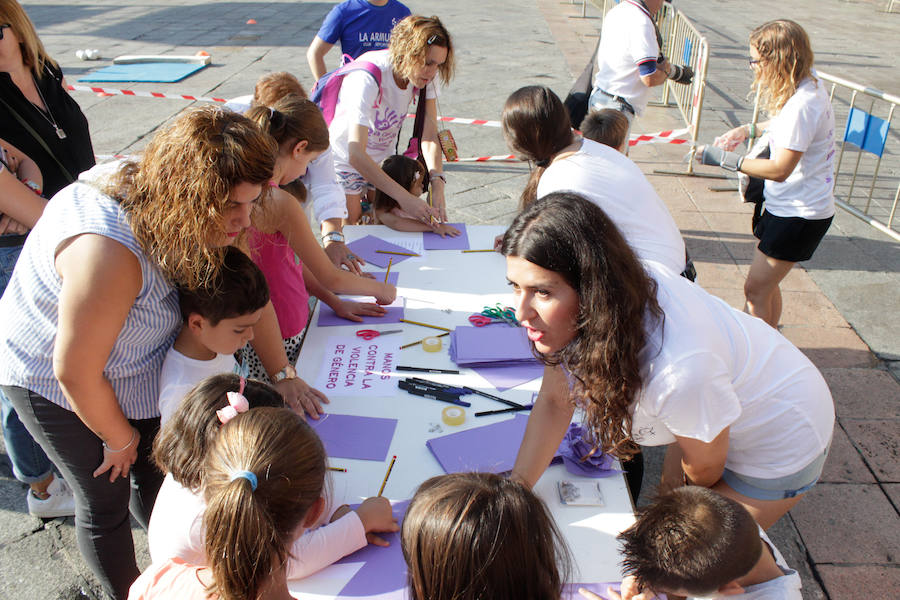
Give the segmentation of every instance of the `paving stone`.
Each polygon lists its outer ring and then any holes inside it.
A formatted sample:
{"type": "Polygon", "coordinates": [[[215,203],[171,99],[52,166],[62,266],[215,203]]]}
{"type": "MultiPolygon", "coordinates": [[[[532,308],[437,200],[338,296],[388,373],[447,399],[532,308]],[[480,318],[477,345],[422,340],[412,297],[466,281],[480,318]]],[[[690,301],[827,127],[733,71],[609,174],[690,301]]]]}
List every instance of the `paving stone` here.
{"type": "Polygon", "coordinates": [[[898,512],[900,512],[900,484],[891,483],[889,484],[882,484],[882,488],[898,512]]]}
{"type": "Polygon", "coordinates": [[[839,423],[836,423],[833,434],[832,444],[820,480],[823,483],[876,483],[876,479],[860,455],[858,451],[853,445],[839,423]]]}
{"type": "Polygon", "coordinates": [[[844,421],[848,419],[900,419],[900,385],[888,371],[873,369],[824,369],[823,374],[835,400],[837,416],[844,421]]]}
{"type": "Polygon", "coordinates": [[[873,367],[879,363],[876,358],[854,330],[848,327],[811,327],[804,325],[784,325],[781,330],[783,334],[805,353],[819,369],[834,368],[873,367]]]}
{"type": "Polygon", "coordinates": [[[895,566],[851,565],[818,565],[817,569],[828,593],[829,600],[858,600],[862,598],[900,598],[900,569],[895,566]]]}
{"type": "Polygon", "coordinates": [[[813,568],[810,564],[803,541],[792,520],[788,517],[781,519],[768,529],[766,533],[776,548],[780,551],[789,567],[797,571],[800,577],[802,586],[802,593],[804,600],[823,600],[827,598],[815,576],[813,568]]]}
{"type": "Polygon", "coordinates": [[[900,421],[894,420],[875,421],[871,420],[845,420],[843,425],[849,437],[855,445],[860,450],[863,457],[872,469],[879,481],[888,482],[900,482],[900,421]]]}
{"type": "Polygon", "coordinates": [[[802,325],[810,327],[832,327],[846,326],[847,323],[828,298],[820,292],[802,292],[782,291],[783,310],[781,319],[781,323],[785,325],[802,325]]]}
{"type": "Polygon", "coordinates": [[[791,510],[790,514],[814,563],[844,564],[849,563],[866,564],[893,563],[900,557],[900,521],[895,510],[879,487],[871,485],[821,483],[816,486],[791,510]]]}

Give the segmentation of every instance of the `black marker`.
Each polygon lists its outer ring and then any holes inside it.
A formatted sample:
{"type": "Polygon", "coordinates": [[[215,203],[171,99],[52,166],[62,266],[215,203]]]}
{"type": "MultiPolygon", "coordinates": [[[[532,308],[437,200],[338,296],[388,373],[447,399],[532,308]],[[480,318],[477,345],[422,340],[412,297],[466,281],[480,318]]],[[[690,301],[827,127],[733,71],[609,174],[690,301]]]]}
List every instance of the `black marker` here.
{"type": "Polygon", "coordinates": [[[521,410],[525,408],[525,406],[515,402],[478,390],[465,386],[462,388],[470,393],[478,395],[497,401],[517,410],[521,410]]]}
{"type": "Polygon", "coordinates": [[[401,372],[418,372],[425,373],[448,374],[458,374],[461,372],[458,370],[446,369],[430,368],[426,368],[409,366],[395,366],[396,371],[401,372]]]}

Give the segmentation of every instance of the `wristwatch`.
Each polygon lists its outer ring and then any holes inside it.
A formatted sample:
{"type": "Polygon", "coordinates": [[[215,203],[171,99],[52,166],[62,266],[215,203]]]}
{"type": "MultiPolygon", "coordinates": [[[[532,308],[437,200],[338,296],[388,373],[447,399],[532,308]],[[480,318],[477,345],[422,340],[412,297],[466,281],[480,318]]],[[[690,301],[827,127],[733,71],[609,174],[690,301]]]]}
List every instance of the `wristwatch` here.
{"type": "Polygon", "coordinates": [[[446,184],[447,180],[446,175],[442,172],[431,171],[429,175],[433,179],[440,179],[446,184]]]}
{"type": "Polygon", "coordinates": [[[276,383],[289,379],[294,379],[298,377],[295,369],[292,365],[288,364],[272,377],[272,381],[276,383]]]}
{"type": "Polygon", "coordinates": [[[321,239],[324,243],[331,242],[344,242],[345,238],[343,233],[339,231],[332,231],[323,235],[321,239]]]}

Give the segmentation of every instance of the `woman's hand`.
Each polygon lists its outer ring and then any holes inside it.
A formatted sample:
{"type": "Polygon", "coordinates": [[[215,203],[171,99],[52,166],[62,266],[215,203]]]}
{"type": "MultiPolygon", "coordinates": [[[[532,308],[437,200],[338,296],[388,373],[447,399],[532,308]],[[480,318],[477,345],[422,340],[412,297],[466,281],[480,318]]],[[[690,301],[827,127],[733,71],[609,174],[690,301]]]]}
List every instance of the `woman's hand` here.
{"type": "Polygon", "coordinates": [[[363,322],[362,317],[367,316],[381,317],[385,315],[386,311],[383,307],[373,303],[365,303],[346,300],[341,300],[332,308],[339,317],[356,322],[363,322]]]}
{"type": "Polygon", "coordinates": [[[324,248],[326,254],[334,265],[340,268],[344,267],[349,271],[357,275],[362,275],[361,266],[365,264],[364,260],[355,254],[348,248],[344,242],[340,242],[334,241],[327,244],[324,248]]]}
{"type": "Polygon", "coordinates": [[[110,482],[114,482],[117,477],[127,478],[131,465],[137,460],[137,451],[140,435],[137,429],[129,426],[130,433],[124,436],[116,436],[115,440],[103,445],[103,461],[93,473],[94,478],[108,471],[110,472],[110,482]]]}
{"type": "Polygon", "coordinates": [[[324,414],[323,403],[329,403],[329,401],[323,393],[311,387],[304,381],[300,377],[286,379],[272,384],[283,396],[286,404],[296,412],[301,415],[306,414],[314,419],[318,419],[320,414],[324,414]]]}
{"type": "Polygon", "coordinates": [[[390,502],[385,497],[372,497],[365,500],[356,510],[366,532],[367,541],[372,544],[385,547],[390,545],[388,541],[375,534],[375,532],[396,532],[401,530],[397,520],[393,515],[390,502]]]}
{"type": "Polygon", "coordinates": [[[462,234],[460,231],[454,227],[448,224],[444,223],[438,224],[432,224],[432,228],[434,232],[444,237],[448,236],[452,237],[456,237],[462,234]]]}
{"type": "Polygon", "coordinates": [[[15,220],[6,214],[2,214],[0,217],[0,235],[7,234],[24,234],[28,232],[29,228],[23,224],[15,220]]]}
{"type": "Polygon", "coordinates": [[[431,224],[433,220],[437,219],[439,212],[435,207],[429,205],[424,201],[408,192],[403,196],[398,196],[396,199],[401,209],[411,217],[420,221],[431,224]]]}
{"type": "Polygon", "coordinates": [[[444,191],[444,180],[436,177],[431,179],[431,202],[437,217],[440,222],[447,222],[446,201],[444,191]]]}
{"type": "MultiPolygon", "coordinates": [[[[611,588],[607,588],[607,593],[611,600],[652,600],[657,597],[655,593],[649,591],[641,592],[636,580],[633,576],[628,576],[623,579],[621,587],[621,592],[617,592],[611,588]]],[[[578,592],[584,598],[591,600],[602,600],[602,597],[583,588],[579,588],[578,592]]]]}
{"type": "MultiPolygon", "coordinates": [[[[748,135],[747,127],[743,125],[732,129],[720,136],[715,138],[712,145],[723,149],[727,151],[734,151],[734,149],[747,139],[748,135]]],[[[700,153],[699,148],[697,153],[700,153]]]]}

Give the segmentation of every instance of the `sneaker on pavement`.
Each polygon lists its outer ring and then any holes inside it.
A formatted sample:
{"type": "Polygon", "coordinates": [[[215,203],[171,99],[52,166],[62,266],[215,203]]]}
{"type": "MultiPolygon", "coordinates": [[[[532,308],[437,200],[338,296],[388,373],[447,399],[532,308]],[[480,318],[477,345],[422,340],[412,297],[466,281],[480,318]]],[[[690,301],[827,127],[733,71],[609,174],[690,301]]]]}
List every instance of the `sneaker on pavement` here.
{"type": "Polygon", "coordinates": [[[61,478],[56,476],[47,489],[49,496],[45,499],[41,499],[32,494],[30,489],[26,490],[28,510],[31,515],[40,518],[51,518],[75,515],[75,505],[73,493],[68,484],[61,478]]]}

